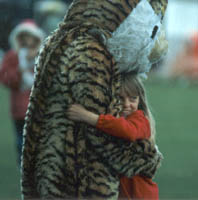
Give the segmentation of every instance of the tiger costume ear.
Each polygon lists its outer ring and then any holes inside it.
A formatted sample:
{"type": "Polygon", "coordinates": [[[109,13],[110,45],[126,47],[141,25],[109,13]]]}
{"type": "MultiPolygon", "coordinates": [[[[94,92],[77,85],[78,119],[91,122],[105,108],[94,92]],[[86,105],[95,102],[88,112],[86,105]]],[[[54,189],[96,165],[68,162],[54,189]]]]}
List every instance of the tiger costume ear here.
{"type": "Polygon", "coordinates": [[[168,42],[166,38],[165,31],[162,25],[160,32],[159,33],[158,39],[155,42],[155,44],[151,51],[151,52],[148,58],[149,58],[150,62],[152,63],[156,63],[160,61],[162,59],[163,59],[166,54],[168,50],[168,42]]]}

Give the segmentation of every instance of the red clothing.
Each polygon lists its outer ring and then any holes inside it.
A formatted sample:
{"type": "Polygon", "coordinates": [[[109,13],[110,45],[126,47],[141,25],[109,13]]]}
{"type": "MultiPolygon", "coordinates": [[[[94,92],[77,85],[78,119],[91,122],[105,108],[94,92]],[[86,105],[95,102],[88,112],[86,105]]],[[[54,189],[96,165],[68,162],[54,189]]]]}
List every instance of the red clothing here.
{"type": "Polygon", "coordinates": [[[122,199],[139,199],[154,200],[158,200],[159,198],[159,193],[157,184],[152,181],[152,179],[145,177],[136,175],[132,178],[122,177],[120,180],[120,191],[119,198],[122,199]]]}
{"type": "Polygon", "coordinates": [[[151,134],[150,131],[150,127],[148,119],[145,117],[143,111],[139,110],[137,110],[130,115],[126,117],[127,118],[121,117],[117,118],[113,116],[108,114],[106,115],[100,115],[96,127],[101,130],[111,135],[118,137],[123,138],[127,140],[134,141],[138,139],[142,139],[149,138],[151,134]]]}
{"type": "Polygon", "coordinates": [[[27,108],[29,101],[30,90],[26,90],[24,91],[20,90],[21,76],[21,74],[18,67],[18,58],[17,53],[12,50],[10,50],[10,51],[6,53],[2,62],[2,65],[0,69],[0,82],[10,89],[11,93],[10,92],[11,98],[11,112],[13,119],[21,120],[24,119],[27,108]]]}
{"type": "MultiPolygon", "coordinates": [[[[144,115],[143,111],[139,110],[137,110],[127,117],[125,118],[123,117],[117,118],[111,115],[100,115],[96,126],[99,129],[107,133],[117,137],[123,138],[127,140],[134,141],[138,139],[148,139],[151,135],[149,121],[144,115]]],[[[155,200],[159,199],[158,192],[158,188],[157,184],[152,181],[152,179],[145,177],[137,175],[132,178],[122,177],[121,176],[120,183],[120,193],[119,198],[132,199],[150,199],[155,200]]]]}

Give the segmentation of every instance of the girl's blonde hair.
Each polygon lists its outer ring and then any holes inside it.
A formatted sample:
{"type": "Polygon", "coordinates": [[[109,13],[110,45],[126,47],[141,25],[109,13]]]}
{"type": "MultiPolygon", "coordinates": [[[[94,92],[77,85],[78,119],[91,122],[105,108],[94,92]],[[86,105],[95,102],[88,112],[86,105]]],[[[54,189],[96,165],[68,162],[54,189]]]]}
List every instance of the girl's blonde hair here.
{"type": "Polygon", "coordinates": [[[155,143],[155,133],[156,135],[155,121],[150,109],[149,106],[147,98],[145,89],[143,84],[141,80],[138,76],[139,75],[124,74],[126,75],[122,75],[122,82],[121,91],[127,95],[127,96],[135,95],[139,96],[139,104],[138,109],[143,111],[145,115],[149,120],[151,129],[151,134],[150,141],[154,143],[155,143]]]}

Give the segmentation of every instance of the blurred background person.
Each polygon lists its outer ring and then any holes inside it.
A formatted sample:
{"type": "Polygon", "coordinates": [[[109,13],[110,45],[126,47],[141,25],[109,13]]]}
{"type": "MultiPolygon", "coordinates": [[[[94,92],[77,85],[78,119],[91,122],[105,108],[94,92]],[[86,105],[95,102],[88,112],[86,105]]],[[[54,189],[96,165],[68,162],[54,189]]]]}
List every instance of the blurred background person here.
{"type": "Polygon", "coordinates": [[[0,44],[0,48],[5,51],[8,51],[10,47],[8,40],[8,37],[13,28],[23,20],[28,18],[33,18],[33,12],[32,10],[33,0],[22,0],[18,1],[12,0],[0,0],[0,44]]]}
{"type": "Polygon", "coordinates": [[[48,35],[57,28],[59,23],[63,20],[63,18],[67,11],[70,3],[70,1],[64,1],[66,2],[59,0],[47,0],[43,1],[37,1],[34,5],[33,12],[34,18],[37,23],[46,33],[48,35]]]}
{"type": "Polygon", "coordinates": [[[193,82],[197,81],[198,83],[198,32],[195,32],[189,36],[184,43],[183,47],[181,49],[176,55],[173,60],[170,67],[170,77],[177,79],[181,79],[180,78],[188,80],[189,82],[193,82]]]}
{"type": "Polygon", "coordinates": [[[10,105],[11,115],[13,122],[15,130],[17,151],[18,164],[20,164],[21,151],[22,147],[22,134],[24,123],[24,119],[27,107],[29,101],[29,97],[34,78],[33,70],[35,59],[41,44],[44,39],[45,34],[35,23],[33,20],[28,19],[19,24],[14,28],[9,37],[11,48],[4,56],[2,61],[2,65],[0,69],[0,82],[10,90],[10,105]]]}
{"type": "Polygon", "coordinates": [[[4,52],[9,50],[10,46],[8,41],[8,37],[13,28],[23,20],[27,19],[34,19],[37,24],[47,32],[45,33],[49,33],[52,31],[57,27],[59,22],[63,19],[63,17],[66,12],[67,8],[72,1],[73,0],[22,0],[18,1],[12,0],[0,0],[0,49],[4,52]]]}

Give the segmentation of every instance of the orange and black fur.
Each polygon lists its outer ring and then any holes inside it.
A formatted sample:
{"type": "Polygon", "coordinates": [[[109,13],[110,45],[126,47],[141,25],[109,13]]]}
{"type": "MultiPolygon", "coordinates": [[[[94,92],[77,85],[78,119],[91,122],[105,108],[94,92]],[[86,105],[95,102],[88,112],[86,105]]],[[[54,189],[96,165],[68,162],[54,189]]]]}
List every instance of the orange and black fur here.
{"type": "MultiPolygon", "coordinates": [[[[113,57],[107,49],[105,45],[105,40],[112,36],[111,34],[136,6],[141,1],[137,0],[74,0],[67,14],[57,30],[47,39],[39,55],[35,68],[35,81],[32,90],[25,123],[24,132],[24,141],[22,169],[22,191],[23,199],[67,199],[71,198],[76,199],[115,199],[118,197],[119,175],[132,176],[139,173],[151,177],[155,174],[156,169],[159,165],[161,159],[161,155],[149,141],[145,140],[134,142],[128,142],[109,136],[98,131],[93,127],[80,123],[75,123],[67,119],[66,110],[70,104],[75,103],[81,104],[90,110],[96,113],[110,113],[115,114],[119,112],[120,106],[118,97],[120,85],[120,76],[118,66],[115,62],[113,57]]],[[[155,12],[163,16],[167,4],[167,0],[149,0],[155,12]]]]}

